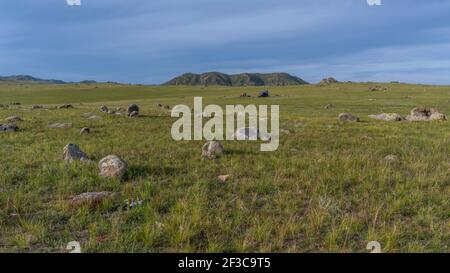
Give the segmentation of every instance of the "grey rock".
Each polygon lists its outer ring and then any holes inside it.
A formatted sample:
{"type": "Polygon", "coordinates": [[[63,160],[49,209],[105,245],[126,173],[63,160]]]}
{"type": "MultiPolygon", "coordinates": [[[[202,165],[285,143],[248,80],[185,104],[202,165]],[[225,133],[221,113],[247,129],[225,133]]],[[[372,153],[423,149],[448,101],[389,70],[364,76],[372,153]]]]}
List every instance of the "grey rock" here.
{"type": "Polygon", "coordinates": [[[100,111],[104,113],[108,113],[109,112],[109,108],[105,105],[103,105],[100,107],[100,111]]]}
{"type": "Polygon", "coordinates": [[[72,198],[69,203],[71,206],[76,208],[81,206],[86,205],[94,207],[100,204],[104,201],[110,199],[112,199],[117,195],[112,192],[106,191],[102,191],[104,192],[89,192],[83,193],[72,198]]]}
{"type": "Polygon", "coordinates": [[[12,116],[5,119],[5,120],[12,123],[16,122],[23,121],[23,119],[21,117],[17,116],[12,116]]]}
{"type": "Polygon", "coordinates": [[[205,157],[212,159],[216,158],[224,154],[224,149],[222,145],[217,141],[210,141],[203,145],[202,150],[202,156],[205,157]]]}
{"type": "Polygon", "coordinates": [[[404,119],[402,116],[396,113],[381,113],[383,114],[373,115],[369,115],[370,118],[379,120],[390,121],[403,121],[404,119]]]}
{"type": "Polygon", "coordinates": [[[133,112],[138,112],[139,114],[139,110],[140,110],[138,105],[134,104],[132,104],[128,106],[127,110],[127,114],[128,116],[133,112]]]}
{"type": "Polygon", "coordinates": [[[338,116],[338,120],[344,122],[360,122],[360,119],[357,117],[351,114],[347,113],[342,113],[338,116]]]}
{"type": "Polygon", "coordinates": [[[73,105],[69,104],[64,104],[57,107],[59,109],[65,109],[74,108],[73,105]]]}
{"type": "Polygon", "coordinates": [[[0,124],[0,132],[14,132],[19,130],[19,128],[14,124],[0,124]]]}
{"type": "Polygon", "coordinates": [[[131,118],[137,118],[139,116],[139,112],[134,111],[130,113],[129,116],[131,118]]]}
{"type": "Polygon", "coordinates": [[[99,175],[106,178],[111,178],[120,177],[124,175],[128,168],[128,167],[127,163],[118,156],[116,155],[110,155],[100,160],[98,166],[100,170],[100,174],[99,175]]]}
{"type": "Polygon", "coordinates": [[[74,161],[90,161],[90,160],[86,154],[80,149],[78,145],[74,144],[69,144],[65,146],[63,150],[63,160],[71,162],[74,161]]]}
{"type": "Polygon", "coordinates": [[[91,131],[90,128],[86,127],[84,127],[80,130],[80,134],[90,134],[91,131]]]}
{"type": "Polygon", "coordinates": [[[406,117],[406,120],[411,121],[432,121],[437,120],[444,121],[446,120],[446,116],[438,110],[434,108],[419,107],[415,107],[417,108],[412,109],[410,113],[411,114],[406,117]]]}

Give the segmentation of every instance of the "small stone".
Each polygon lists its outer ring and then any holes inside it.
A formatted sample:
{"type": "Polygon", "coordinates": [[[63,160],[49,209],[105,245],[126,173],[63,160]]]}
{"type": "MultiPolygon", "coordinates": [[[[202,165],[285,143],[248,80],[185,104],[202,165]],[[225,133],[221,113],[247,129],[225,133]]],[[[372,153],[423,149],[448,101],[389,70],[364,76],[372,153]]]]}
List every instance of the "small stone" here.
{"type": "Polygon", "coordinates": [[[101,119],[101,117],[97,115],[92,115],[88,117],[87,118],[87,119],[92,120],[97,119],[101,119]]]}
{"type": "Polygon", "coordinates": [[[17,116],[12,116],[7,118],[6,117],[6,121],[13,123],[16,122],[23,121],[23,119],[21,117],[17,116]]]}
{"type": "Polygon", "coordinates": [[[219,181],[223,182],[227,182],[230,177],[230,175],[219,175],[218,177],[219,181]]]}
{"type": "Polygon", "coordinates": [[[110,155],[100,160],[98,165],[100,170],[100,176],[108,178],[120,177],[124,175],[128,168],[128,166],[126,162],[116,155],[110,155]]]}
{"type": "Polygon", "coordinates": [[[83,193],[72,198],[69,203],[73,208],[79,207],[85,205],[92,207],[98,206],[100,204],[104,201],[108,199],[112,199],[115,195],[114,193],[108,191],[104,191],[102,192],[89,192],[83,193]]]}
{"type": "Polygon", "coordinates": [[[69,104],[64,104],[57,107],[59,109],[65,109],[74,108],[73,105],[69,104]]]}
{"type": "Polygon", "coordinates": [[[14,124],[0,124],[0,132],[15,132],[19,130],[19,128],[14,124]]]}
{"type": "Polygon", "coordinates": [[[164,108],[168,110],[172,109],[171,108],[169,105],[165,105],[164,108]]]}
{"type": "Polygon", "coordinates": [[[80,149],[78,145],[74,144],[69,144],[65,146],[63,152],[63,160],[71,162],[74,161],[90,161],[90,160],[86,154],[80,149]]]}
{"type": "Polygon", "coordinates": [[[34,105],[30,108],[33,110],[40,109],[44,108],[42,106],[38,105],[34,105]]]}
{"type": "Polygon", "coordinates": [[[80,134],[90,134],[91,131],[90,128],[86,127],[84,127],[80,130],[80,134]]]}
{"type": "Polygon", "coordinates": [[[100,111],[104,113],[108,113],[109,112],[109,108],[105,105],[103,105],[100,107],[100,111]]]}
{"type": "Polygon", "coordinates": [[[396,113],[381,113],[383,114],[373,115],[369,115],[370,118],[375,119],[387,121],[403,121],[404,119],[402,116],[396,113]]]}
{"type": "Polygon", "coordinates": [[[139,116],[139,112],[135,111],[134,111],[130,113],[129,116],[131,118],[137,118],[139,116]]]}
{"type": "Polygon", "coordinates": [[[330,109],[334,106],[332,104],[328,104],[323,108],[326,109],[330,109]]]}
{"type": "Polygon", "coordinates": [[[202,156],[211,159],[217,158],[217,157],[222,155],[224,153],[224,149],[222,145],[217,141],[208,141],[202,148],[202,156]]]}
{"type": "Polygon", "coordinates": [[[384,161],[390,163],[397,162],[398,160],[398,156],[396,155],[387,155],[384,159],[384,161]]]}
{"type": "Polygon", "coordinates": [[[357,117],[351,114],[347,113],[341,113],[338,117],[339,121],[348,122],[360,122],[360,119],[357,117]]]}

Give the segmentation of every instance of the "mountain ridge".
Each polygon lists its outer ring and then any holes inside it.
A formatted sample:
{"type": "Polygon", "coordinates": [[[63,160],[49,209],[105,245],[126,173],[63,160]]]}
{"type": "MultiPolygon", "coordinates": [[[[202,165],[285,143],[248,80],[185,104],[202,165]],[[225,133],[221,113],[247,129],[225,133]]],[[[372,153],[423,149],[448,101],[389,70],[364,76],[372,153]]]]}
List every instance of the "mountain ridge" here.
{"type": "Polygon", "coordinates": [[[298,77],[283,72],[269,73],[251,73],[231,74],[227,74],[219,72],[208,72],[199,74],[191,73],[186,73],[172,79],[162,85],[200,85],[239,86],[275,86],[298,85],[309,84],[309,83],[298,77]]]}

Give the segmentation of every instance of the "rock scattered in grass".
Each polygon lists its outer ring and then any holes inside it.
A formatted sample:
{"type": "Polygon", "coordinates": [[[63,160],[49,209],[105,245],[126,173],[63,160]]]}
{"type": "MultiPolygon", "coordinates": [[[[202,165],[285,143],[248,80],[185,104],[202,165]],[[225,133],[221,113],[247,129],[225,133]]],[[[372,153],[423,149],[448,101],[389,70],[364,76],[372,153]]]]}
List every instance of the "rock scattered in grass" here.
{"type": "Polygon", "coordinates": [[[419,107],[415,107],[417,108],[412,109],[410,113],[411,114],[406,117],[406,120],[411,121],[433,121],[435,120],[444,121],[446,120],[446,116],[438,110],[434,108],[419,107]]]}
{"type": "Polygon", "coordinates": [[[220,142],[216,141],[208,141],[202,148],[202,156],[207,158],[212,159],[216,158],[220,156],[224,153],[224,149],[220,142]]]}
{"type": "Polygon", "coordinates": [[[332,104],[328,104],[326,105],[325,105],[324,109],[328,110],[326,109],[330,109],[334,106],[332,104]]]}
{"type": "Polygon", "coordinates": [[[381,86],[377,85],[375,86],[371,86],[369,87],[369,91],[387,91],[388,89],[389,88],[385,86],[381,86]]]}
{"type": "Polygon", "coordinates": [[[109,113],[109,109],[106,105],[102,105],[100,108],[100,111],[104,113],[109,113]]]}
{"type": "Polygon", "coordinates": [[[19,130],[18,126],[17,126],[14,124],[0,124],[0,132],[15,132],[19,130]]]}
{"type": "Polygon", "coordinates": [[[403,121],[404,119],[402,116],[396,113],[381,113],[383,114],[373,115],[369,115],[369,118],[380,120],[389,121],[403,121]]]}
{"type": "Polygon", "coordinates": [[[259,136],[259,131],[257,128],[251,127],[247,127],[245,128],[239,128],[235,131],[234,136],[235,139],[240,140],[257,140],[259,136]]]}
{"type": "Polygon", "coordinates": [[[385,156],[383,160],[388,163],[393,163],[398,162],[399,158],[397,155],[394,155],[393,154],[385,156]]]}
{"type": "Polygon", "coordinates": [[[69,104],[64,104],[57,107],[59,109],[65,109],[74,108],[73,105],[69,104]]]}
{"type": "Polygon", "coordinates": [[[16,122],[23,121],[23,119],[21,117],[17,116],[12,116],[5,119],[5,120],[12,123],[16,122]]]}
{"type": "Polygon", "coordinates": [[[44,107],[40,105],[34,105],[30,108],[33,110],[41,109],[44,107]]]}
{"type": "Polygon", "coordinates": [[[129,117],[131,113],[135,112],[139,113],[139,109],[140,110],[138,105],[134,104],[132,104],[128,106],[127,110],[127,114],[129,117]]]}
{"type": "Polygon", "coordinates": [[[139,112],[135,111],[134,111],[130,113],[129,116],[131,118],[137,118],[139,116],[139,112]]]}
{"type": "Polygon", "coordinates": [[[100,160],[98,166],[100,170],[100,174],[99,174],[101,177],[110,178],[120,177],[124,175],[128,168],[128,167],[127,163],[118,156],[116,155],[110,155],[100,160]]]}
{"type": "Polygon", "coordinates": [[[338,116],[338,120],[344,122],[360,122],[360,121],[359,117],[357,117],[351,114],[347,113],[342,113],[338,116]]]}
{"type": "Polygon", "coordinates": [[[74,144],[69,144],[65,146],[63,150],[63,160],[70,162],[77,161],[86,161],[84,162],[90,161],[90,160],[86,154],[80,149],[78,145],[74,144]]]}
{"type": "Polygon", "coordinates": [[[229,180],[230,176],[231,175],[219,175],[218,178],[220,182],[227,182],[229,180]]]}
{"type": "Polygon", "coordinates": [[[115,195],[113,192],[105,191],[101,192],[89,192],[83,193],[72,198],[69,203],[71,207],[76,208],[85,205],[87,205],[91,207],[95,207],[102,203],[104,201],[108,199],[113,199],[115,195]]]}
{"type": "Polygon", "coordinates": [[[80,134],[90,134],[91,131],[89,127],[84,127],[80,130],[80,134]]]}
{"type": "Polygon", "coordinates": [[[72,123],[55,123],[48,125],[48,128],[57,129],[65,129],[70,128],[72,127],[72,123]]]}
{"type": "Polygon", "coordinates": [[[101,119],[101,117],[97,115],[92,115],[88,117],[87,118],[87,119],[92,120],[97,119],[101,119]]]}
{"type": "Polygon", "coordinates": [[[165,105],[164,108],[168,110],[172,109],[171,108],[169,105],[165,105]]]}

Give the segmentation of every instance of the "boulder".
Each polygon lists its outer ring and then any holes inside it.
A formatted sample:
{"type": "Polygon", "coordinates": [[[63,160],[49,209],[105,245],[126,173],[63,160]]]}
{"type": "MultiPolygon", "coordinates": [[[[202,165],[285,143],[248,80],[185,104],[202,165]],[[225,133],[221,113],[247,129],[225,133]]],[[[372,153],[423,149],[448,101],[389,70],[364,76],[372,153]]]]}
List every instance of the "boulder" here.
{"type": "Polygon", "coordinates": [[[19,130],[19,128],[14,124],[0,124],[0,132],[14,132],[19,130]]]}
{"type": "Polygon", "coordinates": [[[5,119],[5,120],[12,123],[16,122],[23,121],[23,119],[21,117],[17,116],[12,116],[5,119]]]}
{"type": "Polygon", "coordinates": [[[113,192],[105,191],[101,192],[89,192],[83,193],[72,198],[69,202],[70,206],[74,207],[75,208],[85,205],[92,207],[98,206],[100,204],[104,201],[108,199],[113,199],[115,195],[113,192]]]}
{"type": "Polygon", "coordinates": [[[116,155],[110,155],[100,160],[98,166],[100,170],[100,174],[99,175],[106,178],[111,178],[120,177],[124,175],[128,168],[128,167],[127,163],[118,156],[116,155]]]}
{"type": "Polygon", "coordinates": [[[342,113],[338,116],[338,120],[344,122],[360,122],[360,119],[357,117],[351,114],[347,113],[342,113]]]}
{"type": "Polygon", "coordinates": [[[128,106],[127,110],[127,114],[128,116],[133,112],[138,112],[139,114],[139,106],[135,104],[132,104],[128,106]]]}
{"type": "Polygon", "coordinates": [[[404,119],[402,116],[396,113],[381,113],[383,114],[373,115],[369,115],[369,118],[380,120],[389,121],[403,121],[404,119]]]}
{"type": "Polygon", "coordinates": [[[63,160],[71,162],[74,161],[90,161],[90,160],[86,154],[80,149],[78,145],[74,144],[69,144],[65,146],[63,150],[63,160]]]}
{"type": "Polygon", "coordinates": [[[443,121],[446,120],[446,116],[442,113],[440,113],[437,109],[433,108],[419,107],[415,107],[417,108],[412,109],[410,113],[411,114],[406,117],[406,120],[411,121],[428,121],[439,120],[443,121]]]}
{"type": "Polygon", "coordinates": [[[216,141],[210,141],[203,145],[202,150],[202,156],[205,157],[212,159],[220,156],[224,153],[224,149],[220,142],[216,141]]]}

